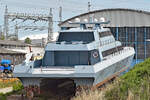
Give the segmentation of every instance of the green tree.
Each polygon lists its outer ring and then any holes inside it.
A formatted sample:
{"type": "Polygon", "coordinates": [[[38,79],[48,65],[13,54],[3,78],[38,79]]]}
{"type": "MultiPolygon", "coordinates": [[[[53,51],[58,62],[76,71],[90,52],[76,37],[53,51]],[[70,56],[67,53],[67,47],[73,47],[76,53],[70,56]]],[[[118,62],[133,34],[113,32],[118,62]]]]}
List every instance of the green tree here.
{"type": "Polygon", "coordinates": [[[0,40],[4,40],[5,39],[4,35],[1,35],[0,38],[0,40]]]}
{"type": "Polygon", "coordinates": [[[31,39],[28,37],[27,37],[24,42],[28,44],[31,44],[31,39]]]}

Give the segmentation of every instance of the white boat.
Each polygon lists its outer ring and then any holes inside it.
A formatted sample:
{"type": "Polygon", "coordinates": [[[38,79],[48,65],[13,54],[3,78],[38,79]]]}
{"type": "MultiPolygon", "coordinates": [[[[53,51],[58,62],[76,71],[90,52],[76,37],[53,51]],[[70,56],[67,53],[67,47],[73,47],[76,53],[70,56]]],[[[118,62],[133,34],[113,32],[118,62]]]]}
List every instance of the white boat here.
{"type": "Polygon", "coordinates": [[[44,87],[49,90],[55,91],[64,86],[68,86],[63,89],[70,90],[73,88],[74,91],[78,86],[94,86],[98,87],[107,81],[129,68],[130,68],[131,63],[134,56],[135,52],[133,47],[126,47],[122,46],[121,42],[115,40],[115,39],[110,30],[111,29],[101,27],[101,24],[107,24],[107,22],[103,22],[99,23],[73,23],[76,24],[81,24],[80,28],[75,28],[67,30],[62,30],[59,32],[59,36],[56,42],[48,43],[46,47],[45,48],[45,54],[42,60],[33,61],[16,66],[14,70],[14,77],[15,77],[19,78],[22,82],[24,86],[24,87],[31,88],[31,86],[37,86],[39,91],[41,90],[42,92],[42,87],[44,87]],[[94,29],[88,29],[86,28],[86,24],[93,24],[96,26],[92,28],[94,29]]]}

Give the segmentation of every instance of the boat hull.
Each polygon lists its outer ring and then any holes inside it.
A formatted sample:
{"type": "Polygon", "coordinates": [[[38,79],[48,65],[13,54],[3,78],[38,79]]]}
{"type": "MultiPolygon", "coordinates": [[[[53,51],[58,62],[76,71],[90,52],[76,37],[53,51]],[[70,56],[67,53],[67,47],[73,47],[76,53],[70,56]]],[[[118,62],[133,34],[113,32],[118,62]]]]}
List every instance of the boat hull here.
{"type": "Polygon", "coordinates": [[[35,90],[35,93],[38,94],[42,94],[43,96],[56,97],[62,96],[63,97],[72,96],[76,93],[77,87],[84,86],[96,88],[101,86],[106,83],[113,78],[119,75],[123,72],[130,68],[130,65],[132,61],[133,57],[133,55],[130,56],[107,67],[102,70],[97,71],[94,75],[96,77],[52,77],[54,78],[46,77],[19,77],[19,78],[22,82],[26,90],[27,91],[31,90],[35,90]],[[31,87],[32,85],[32,89],[31,87]]]}

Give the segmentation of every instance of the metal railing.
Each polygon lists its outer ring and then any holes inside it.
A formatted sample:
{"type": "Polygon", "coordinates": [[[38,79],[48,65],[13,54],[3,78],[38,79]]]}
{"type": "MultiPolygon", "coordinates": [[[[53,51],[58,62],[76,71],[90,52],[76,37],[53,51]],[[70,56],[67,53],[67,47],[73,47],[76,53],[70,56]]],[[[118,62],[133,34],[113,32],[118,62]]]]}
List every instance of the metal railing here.
{"type": "MultiPolygon", "coordinates": [[[[68,41],[64,41],[60,42],[54,42],[52,43],[59,44],[86,44],[95,42],[95,41],[90,42],[80,41],[74,41],[66,42],[68,41]]],[[[110,40],[102,41],[103,42],[99,41],[97,43],[101,44],[99,45],[101,46],[106,45],[112,43],[116,41],[113,39],[108,39],[110,40]]]]}
{"type": "Polygon", "coordinates": [[[79,41],[74,41],[66,42],[68,41],[63,41],[61,42],[54,42],[52,43],[59,44],[76,44],[74,45],[79,44],[86,44],[91,42],[79,41]]]}
{"type": "Polygon", "coordinates": [[[102,46],[110,44],[116,42],[114,39],[109,39],[111,40],[108,40],[100,42],[100,46],[102,46]]]}
{"type": "Polygon", "coordinates": [[[51,67],[45,66],[47,67],[40,66],[40,70],[41,72],[44,71],[74,71],[74,67],[70,66],[71,67],[67,67],[63,66],[65,67],[61,66],[49,66],[51,67]]]}

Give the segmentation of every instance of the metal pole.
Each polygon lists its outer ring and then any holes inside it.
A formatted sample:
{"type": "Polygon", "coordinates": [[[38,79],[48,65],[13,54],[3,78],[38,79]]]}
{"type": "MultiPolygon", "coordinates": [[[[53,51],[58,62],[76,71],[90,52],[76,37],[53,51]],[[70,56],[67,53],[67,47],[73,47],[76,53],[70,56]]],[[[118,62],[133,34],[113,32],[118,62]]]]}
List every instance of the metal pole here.
{"type": "Polygon", "coordinates": [[[88,3],[88,11],[89,13],[91,9],[91,5],[89,1],[88,3]]]}
{"type": "Polygon", "coordinates": [[[147,50],[146,43],[147,45],[146,36],[147,34],[146,27],[144,29],[144,55],[146,60],[147,55],[147,51],[146,48],[147,50]]]}
{"type": "Polygon", "coordinates": [[[117,42],[119,38],[119,34],[118,27],[116,27],[116,38],[117,42]]]}
{"type": "Polygon", "coordinates": [[[8,10],[7,5],[5,9],[4,20],[4,29],[5,39],[8,39],[8,24],[9,26],[8,21],[8,10]]]}
{"type": "Polygon", "coordinates": [[[134,35],[135,39],[135,43],[134,41],[135,45],[135,49],[136,55],[135,53],[136,65],[137,63],[137,54],[138,56],[137,51],[137,28],[135,26],[135,35],[134,33],[135,37],[134,35]]]}
{"type": "MultiPolygon", "coordinates": [[[[88,2],[88,13],[90,12],[90,8],[91,6],[90,2],[88,2]]],[[[88,18],[88,22],[90,22],[90,14],[88,14],[88,18]]]]}
{"type": "Polygon", "coordinates": [[[15,30],[15,37],[17,41],[18,39],[18,28],[17,23],[16,21],[15,30]]]}
{"type": "Polygon", "coordinates": [[[0,37],[4,36],[3,35],[2,30],[2,26],[0,26],[0,37]]]}
{"type": "Polygon", "coordinates": [[[60,5],[59,10],[59,14],[60,22],[59,23],[63,22],[62,21],[62,7],[60,5]]]}
{"type": "Polygon", "coordinates": [[[53,19],[52,8],[50,8],[50,11],[48,19],[48,42],[52,40],[53,34],[53,19]]]}
{"type": "Polygon", "coordinates": [[[129,44],[128,39],[128,28],[126,26],[126,46],[130,45],[129,44]]]}

